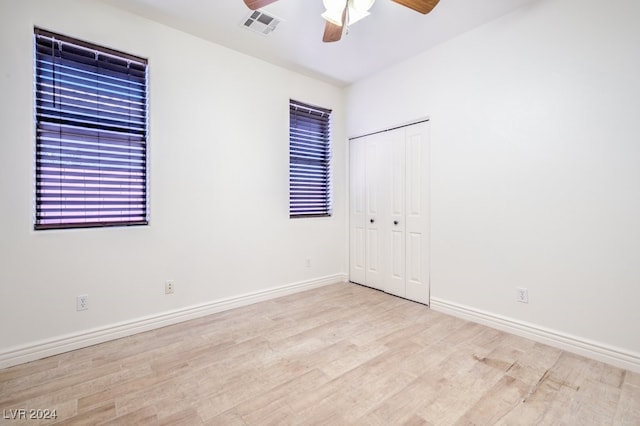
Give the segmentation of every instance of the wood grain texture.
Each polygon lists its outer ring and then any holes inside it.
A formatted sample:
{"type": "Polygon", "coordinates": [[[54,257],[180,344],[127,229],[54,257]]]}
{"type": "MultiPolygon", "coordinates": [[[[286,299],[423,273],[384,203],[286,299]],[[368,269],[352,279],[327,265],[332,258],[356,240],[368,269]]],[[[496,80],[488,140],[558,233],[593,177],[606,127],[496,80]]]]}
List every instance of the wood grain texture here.
{"type": "Polygon", "coordinates": [[[427,14],[433,10],[439,2],[439,0],[392,0],[395,2],[418,12],[423,14],[427,14]]]}
{"type": "Polygon", "coordinates": [[[300,424],[435,425],[448,424],[640,424],[640,375],[483,326],[429,310],[425,306],[356,285],[341,283],[287,296],[13,367],[0,371],[0,424],[185,424],[263,425],[300,424]],[[55,409],[58,417],[55,421],[13,420],[2,418],[17,409],[55,409]]]}
{"type": "Polygon", "coordinates": [[[344,25],[340,26],[327,21],[325,23],[325,27],[323,35],[323,42],[328,43],[339,41],[342,37],[343,29],[344,25]]]}
{"type": "Polygon", "coordinates": [[[245,5],[249,8],[249,9],[254,10],[265,7],[272,3],[273,3],[278,0],[244,0],[245,5]]]}

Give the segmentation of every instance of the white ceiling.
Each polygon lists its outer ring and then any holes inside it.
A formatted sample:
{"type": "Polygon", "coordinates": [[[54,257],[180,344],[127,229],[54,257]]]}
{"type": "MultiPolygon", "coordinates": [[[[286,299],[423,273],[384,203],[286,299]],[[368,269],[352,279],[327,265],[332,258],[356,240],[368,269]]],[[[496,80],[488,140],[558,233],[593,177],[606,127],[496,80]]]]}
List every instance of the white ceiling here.
{"type": "Polygon", "coordinates": [[[377,0],[371,10],[370,16],[352,26],[338,43],[325,43],[321,41],[325,22],[319,15],[324,11],[322,0],[280,0],[264,8],[266,12],[279,18],[283,21],[268,37],[248,30],[241,25],[250,12],[242,0],[103,0],[104,2],[230,48],[284,67],[343,86],[354,82],[392,64],[406,59],[433,46],[514,10],[535,0],[442,0],[430,14],[422,15],[389,0],[377,0]]]}

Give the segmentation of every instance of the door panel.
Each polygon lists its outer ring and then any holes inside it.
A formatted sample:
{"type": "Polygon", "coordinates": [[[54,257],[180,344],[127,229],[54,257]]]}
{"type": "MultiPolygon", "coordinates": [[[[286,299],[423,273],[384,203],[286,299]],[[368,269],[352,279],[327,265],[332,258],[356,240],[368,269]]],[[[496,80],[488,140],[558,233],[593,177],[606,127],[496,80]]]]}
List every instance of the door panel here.
{"type": "Polygon", "coordinates": [[[366,228],[365,224],[366,214],[366,206],[365,202],[366,196],[365,153],[365,149],[364,141],[355,140],[350,143],[350,153],[349,157],[350,171],[350,195],[349,240],[350,247],[349,256],[349,279],[354,282],[361,284],[365,284],[366,274],[365,266],[366,262],[365,254],[366,250],[366,228]]]}
{"type": "Polygon", "coordinates": [[[426,265],[423,258],[424,248],[424,238],[423,234],[413,233],[408,233],[407,256],[407,265],[408,273],[406,285],[406,294],[408,299],[427,304],[429,303],[429,295],[428,278],[426,275],[426,265]]]}
{"type": "Polygon", "coordinates": [[[381,246],[379,240],[379,232],[377,228],[367,229],[366,246],[366,277],[365,284],[378,289],[383,289],[381,265],[381,258],[380,254],[381,246]]]}
{"type": "Polygon", "coordinates": [[[422,156],[422,143],[420,135],[412,134],[407,141],[407,156],[408,166],[406,171],[407,177],[407,192],[408,196],[407,211],[409,216],[420,216],[423,208],[421,187],[423,182],[422,175],[423,170],[421,162],[422,156]]]}
{"type": "Polygon", "coordinates": [[[366,208],[365,221],[367,241],[366,246],[367,260],[365,284],[374,288],[384,290],[383,254],[384,238],[381,229],[382,222],[381,217],[385,199],[384,192],[385,180],[383,174],[384,169],[382,161],[384,145],[383,140],[378,134],[360,140],[365,144],[365,154],[366,198],[365,202],[366,208]]]}
{"type": "Polygon", "coordinates": [[[386,149],[385,154],[387,172],[385,176],[387,180],[387,214],[385,218],[385,228],[387,239],[387,243],[383,252],[388,266],[388,272],[385,277],[385,291],[405,298],[406,293],[405,246],[405,158],[405,133],[403,128],[385,132],[386,149]]]}
{"type": "Polygon", "coordinates": [[[396,231],[392,230],[390,233],[390,243],[388,249],[386,250],[389,267],[385,282],[385,291],[392,294],[402,297],[405,297],[406,292],[405,267],[405,236],[403,231],[396,231]]]}
{"type": "Polygon", "coordinates": [[[362,227],[358,227],[353,229],[352,243],[351,270],[352,281],[364,284],[365,282],[366,254],[366,230],[362,227]]]}
{"type": "Polygon", "coordinates": [[[427,122],[416,125],[407,127],[406,146],[406,180],[407,200],[406,231],[408,236],[407,247],[407,272],[406,297],[419,302],[429,304],[429,210],[428,206],[429,194],[429,158],[428,131],[427,122]]]}

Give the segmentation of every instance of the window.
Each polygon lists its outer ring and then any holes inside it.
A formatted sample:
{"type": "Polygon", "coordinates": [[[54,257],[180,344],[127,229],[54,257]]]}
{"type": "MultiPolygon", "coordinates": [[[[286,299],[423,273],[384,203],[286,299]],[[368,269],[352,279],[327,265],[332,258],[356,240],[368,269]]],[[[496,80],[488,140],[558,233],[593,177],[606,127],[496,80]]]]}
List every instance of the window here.
{"type": "Polygon", "coordinates": [[[34,32],[35,56],[35,120],[36,126],[35,193],[35,229],[70,228],[121,225],[143,225],[148,223],[147,158],[147,60],[62,36],[36,28],[34,32]]]}
{"type": "Polygon", "coordinates": [[[305,104],[294,100],[290,100],[290,137],[289,192],[289,210],[291,218],[300,217],[331,216],[330,180],[330,120],[331,110],[305,104]]]}

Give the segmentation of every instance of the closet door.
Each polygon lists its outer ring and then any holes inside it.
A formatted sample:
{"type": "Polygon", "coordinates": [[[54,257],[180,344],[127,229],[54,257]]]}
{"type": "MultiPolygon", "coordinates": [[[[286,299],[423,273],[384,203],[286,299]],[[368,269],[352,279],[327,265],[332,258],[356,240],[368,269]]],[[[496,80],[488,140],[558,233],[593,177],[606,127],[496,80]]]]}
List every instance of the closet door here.
{"type": "Polygon", "coordinates": [[[406,151],[406,298],[425,304],[429,303],[430,242],[429,229],[429,197],[430,178],[429,137],[428,122],[406,127],[405,147],[406,151]]]}
{"type": "Polygon", "coordinates": [[[383,135],[374,135],[350,141],[350,221],[349,229],[350,251],[350,281],[382,290],[387,290],[385,284],[388,253],[385,252],[387,245],[387,229],[389,229],[388,184],[389,169],[386,162],[389,157],[389,150],[391,146],[383,135]]]}
{"type": "Polygon", "coordinates": [[[402,297],[406,297],[406,268],[405,207],[405,164],[406,160],[405,143],[405,129],[401,128],[383,133],[385,141],[385,178],[386,183],[385,194],[385,204],[384,229],[385,235],[383,253],[385,264],[384,291],[402,297]]]}
{"type": "Polygon", "coordinates": [[[386,207],[386,170],[384,162],[386,146],[384,138],[380,135],[374,135],[360,139],[365,147],[365,217],[365,244],[365,285],[381,290],[385,290],[384,281],[384,261],[383,257],[384,241],[384,219],[386,207]]]}
{"type": "Polygon", "coordinates": [[[350,252],[349,266],[350,264],[349,277],[350,281],[364,285],[366,285],[366,193],[365,154],[365,141],[361,139],[350,141],[350,152],[349,156],[350,172],[350,214],[349,218],[350,222],[349,226],[350,234],[349,238],[350,252]]]}
{"type": "Polygon", "coordinates": [[[350,280],[428,305],[429,299],[429,154],[428,123],[421,123],[352,140],[350,146],[350,280]]]}

